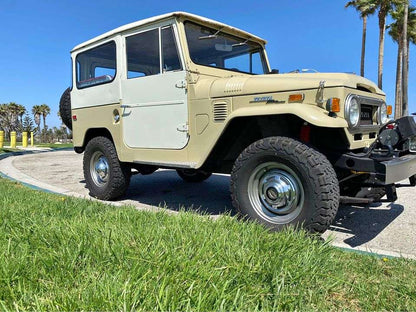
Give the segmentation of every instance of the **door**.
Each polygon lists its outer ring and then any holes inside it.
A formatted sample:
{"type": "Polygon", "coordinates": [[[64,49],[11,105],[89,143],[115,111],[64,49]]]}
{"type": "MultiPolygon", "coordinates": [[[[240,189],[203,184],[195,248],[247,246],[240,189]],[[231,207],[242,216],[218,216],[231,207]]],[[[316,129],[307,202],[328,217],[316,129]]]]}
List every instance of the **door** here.
{"type": "Polygon", "coordinates": [[[186,73],[182,64],[175,34],[174,27],[172,25],[165,27],[160,27],[127,36],[125,40],[127,70],[126,77],[122,80],[123,134],[125,143],[131,148],[148,148],[181,149],[185,147],[188,141],[187,123],[188,119],[187,98],[185,83],[186,73]]]}

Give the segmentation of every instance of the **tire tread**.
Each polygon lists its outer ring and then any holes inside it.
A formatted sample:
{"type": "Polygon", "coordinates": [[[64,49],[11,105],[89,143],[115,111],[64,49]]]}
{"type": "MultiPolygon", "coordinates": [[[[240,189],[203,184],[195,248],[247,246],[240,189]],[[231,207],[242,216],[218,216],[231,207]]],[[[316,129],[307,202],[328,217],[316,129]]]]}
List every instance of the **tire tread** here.
{"type": "Polygon", "coordinates": [[[305,221],[304,227],[309,231],[313,233],[323,233],[330,225],[334,219],[338,209],[339,203],[339,188],[337,176],[332,166],[328,160],[324,155],[300,142],[288,137],[269,137],[255,142],[246,148],[239,156],[235,162],[231,175],[231,185],[230,183],[232,201],[234,206],[239,212],[243,212],[236,191],[236,183],[243,167],[247,161],[261,151],[273,151],[277,154],[296,159],[297,162],[304,165],[307,170],[308,178],[315,184],[313,197],[316,199],[310,202],[314,203],[314,207],[308,207],[313,209],[314,213],[311,219],[305,221]]]}
{"type": "Polygon", "coordinates": [[[109,138],[102,136],[98,136],[89,141],[86,148],[83,160],[84,177],[87,183],[87,186],[90,191],[91,196],[95,197],[102,200],[110,200],[115,199],[123,195],[126,191],[130,183],[131,171],[130,167],[119,161],[113,142],[109,138]],[[106,156],[110,167],[110,178],[108,184],[104,189],[98,188],[92,180],[89,173],[90,167],[90,154],[99,148],[106,156]]]}

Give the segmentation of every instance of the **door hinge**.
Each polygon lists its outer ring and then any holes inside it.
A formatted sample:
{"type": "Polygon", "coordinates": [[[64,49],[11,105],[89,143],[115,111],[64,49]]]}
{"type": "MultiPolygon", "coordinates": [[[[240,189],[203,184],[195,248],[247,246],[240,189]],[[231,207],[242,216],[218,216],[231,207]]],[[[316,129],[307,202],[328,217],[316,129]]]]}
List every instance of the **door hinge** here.
{"type": "Polygon", "coordinates": [[[177,88],[186,88],[186,81],[184,80],[179,80],[181,81],[177,81],[175,85],[177,88]]]}
{"type": "Polygon", "coordinates": [[[184,123],[186,124],[182,124],[177,127],[177,131],[182,132],[188,132],[188,124],[184,123]]]}

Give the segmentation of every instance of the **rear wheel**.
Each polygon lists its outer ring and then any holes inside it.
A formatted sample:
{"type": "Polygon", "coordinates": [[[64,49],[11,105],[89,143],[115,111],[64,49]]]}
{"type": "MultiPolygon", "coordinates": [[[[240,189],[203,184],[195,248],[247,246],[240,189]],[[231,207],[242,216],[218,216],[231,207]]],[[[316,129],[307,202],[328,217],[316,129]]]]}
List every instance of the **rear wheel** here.
{"type": "Polygon", "coordinates": [[[231,175],[231,190],[233,205],[243,215],[260,222],[274,229],[279,230],[290,225],[303,227],[311,232],[324,232],[331,224],[336,214],[339,203],[339,190],[337,177],[332,166],[324,155],[298,141],[283,137],[272,137],[257,141],[245,149],[236,160],[231,175]]]}
{"type": "Polygon", "coordinates": [[[131,168],[127,165],[119,161],[115,148],[111,140],[106,137],[96,137],[91,140],[88,143],[85,150],[83,162],[83,169],[87,187],[89,190],[91,196],[102,200],[112,200],[124,194],[129,185],[131,174],[131,168]]]}
{"type": "Polygon", "coordinates": [[[184,181],[189,182],[201,182],[209,178],[212,174],[211,172],[201,171],[203,170],[189,169],[177,169],[177,173],[184,181]]]}

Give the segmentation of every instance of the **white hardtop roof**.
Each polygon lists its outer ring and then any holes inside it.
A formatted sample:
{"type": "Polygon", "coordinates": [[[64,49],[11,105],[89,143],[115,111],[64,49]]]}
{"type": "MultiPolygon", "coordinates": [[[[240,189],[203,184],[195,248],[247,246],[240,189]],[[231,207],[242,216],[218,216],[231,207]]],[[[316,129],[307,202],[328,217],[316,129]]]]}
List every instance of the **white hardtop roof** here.
{"type": "Polygon", "coordinates": [[[266,40],[263,39],[247,32],[231,26],[224,24],[220,22],[203,17],[194,14],[183,12],[178,12],[173,12],[145,19],[135,22],[124,25],[112,30],[80,44],[73,48],[72,52],[93,43],[97,42],[101,40],[115,35],[116,34],[135,28],[148,24],[173,17],[180,17],[211,25],[215,27],[222,28],[230,30],[233,32],[237,32],[243,36],[266,44],[266,40]]]}

